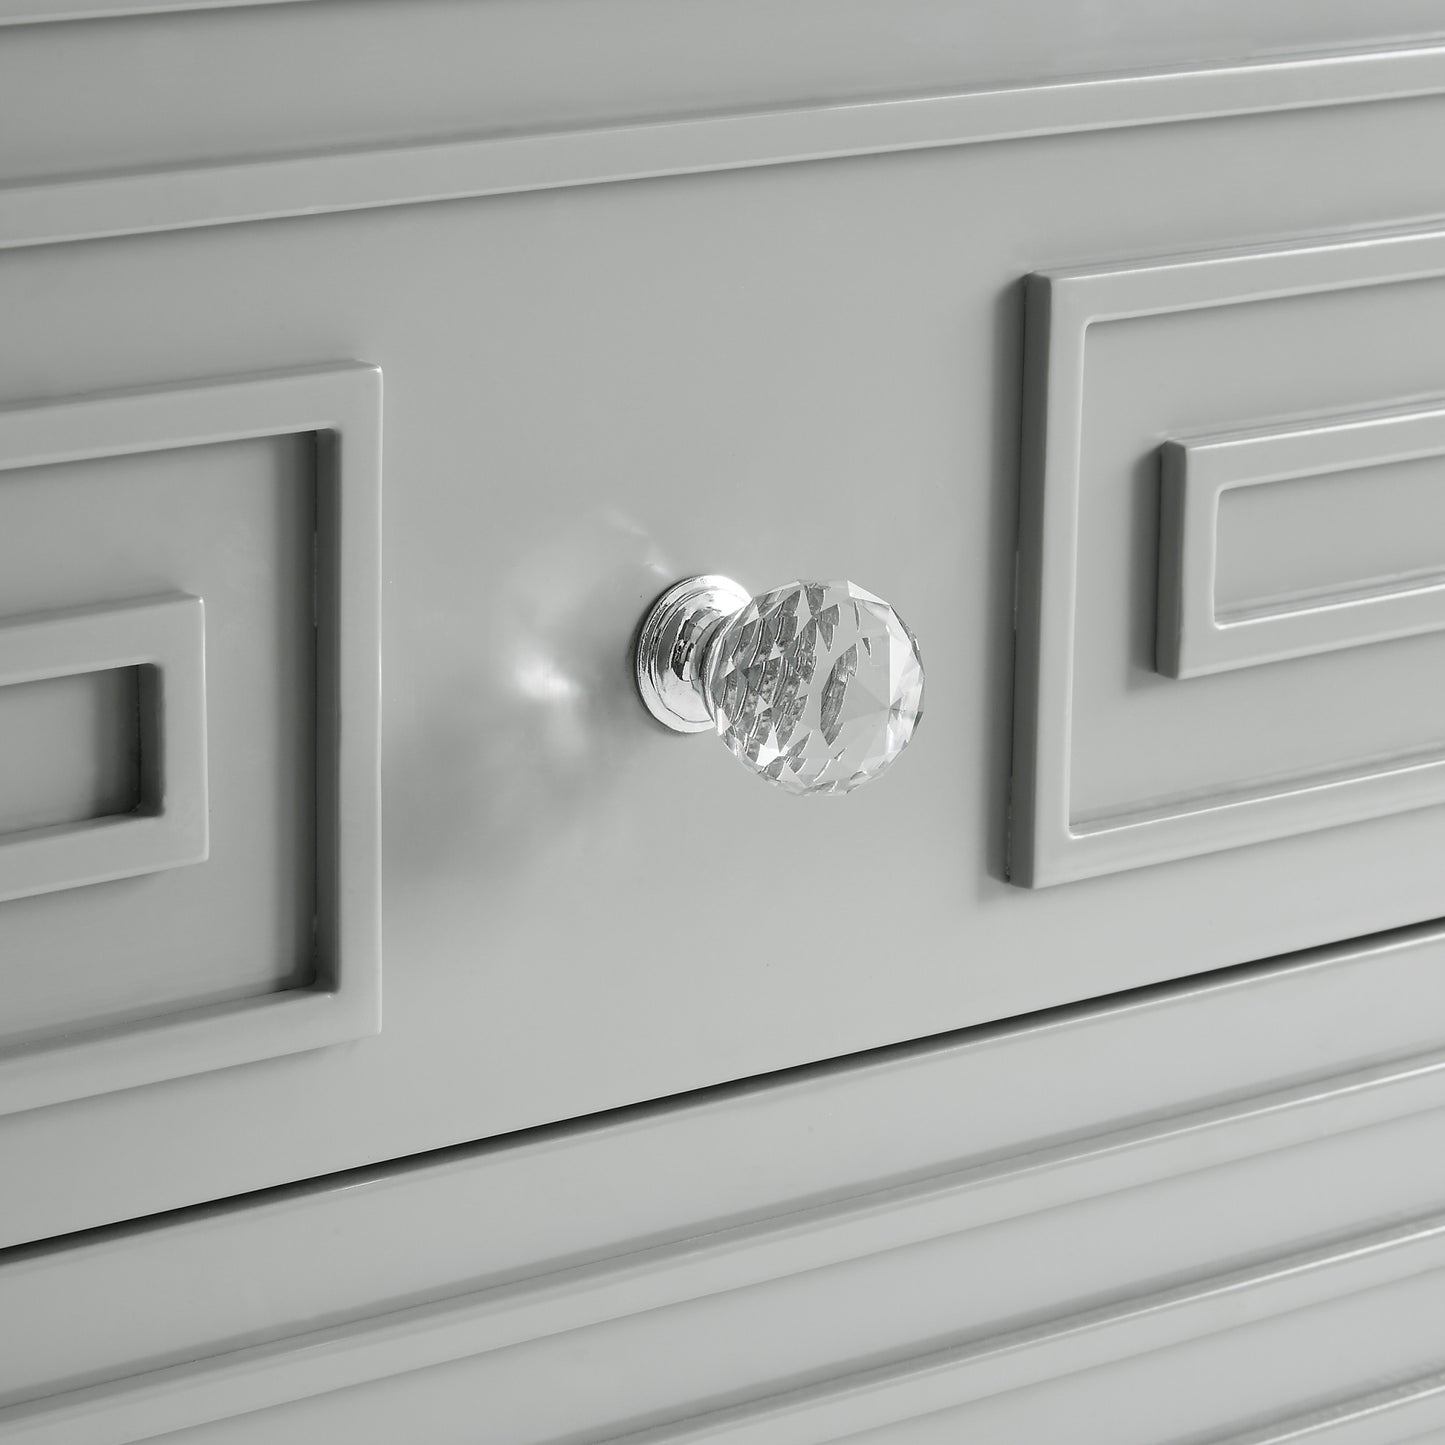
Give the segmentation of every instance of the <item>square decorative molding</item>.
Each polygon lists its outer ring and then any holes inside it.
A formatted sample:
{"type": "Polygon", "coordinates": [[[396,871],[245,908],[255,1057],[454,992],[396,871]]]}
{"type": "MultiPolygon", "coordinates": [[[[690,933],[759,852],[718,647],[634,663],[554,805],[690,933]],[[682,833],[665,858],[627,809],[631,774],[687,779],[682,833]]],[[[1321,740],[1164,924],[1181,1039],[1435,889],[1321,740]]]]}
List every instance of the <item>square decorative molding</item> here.
{"type": "MultiPolygon", "coordinates": [[[[1445,411],[1438,407],[1368,413],[1326,423],[1210,436],[1165,444],[1161,453],[1161,513],[1158,600],[1157,669],[1166,676],[1184,678],[1445,629],[1445,575],[1407,573],[1387,578],[1364,578],[1262,608],[1229,612],[1217,606],[1218,520],[1221,497],[1230,490],[1445,456],[1445,411]]],[[[1301,514],[1297,525],[1307,530],[1312,518],[1301,514]]]]}
{"type": "MultiPolygon", "coordinates": [[[[313,981],[302,986],[9,1046],[0,1053],[0,1114],[310,1049],[379,1032],[381,978],[379,889],[380,485],[381,375],[374,366],[343,364],[0,409],[0,471],[268,437],[316,435],[316,938],[313,981]]],[[[78,611],[21,617],[0,630],[0,684],[131,664],[156,668],[161,676],[163,795],[154,816],[125,816],[12,837],[0,845],[0,899],[201,862],[207,857],[206,752],[202,598],[173,595],[78,611]]]]}
{"type": "MultiPolygon", "coordinates": [[[[1147,810],[1077,824],[1071,810],[1076,603],[1087,338],[1091,327],[1108,322],[1445,277],[1445,230],[1356,233],[1346,238],[1261,249],[1243,249],[1041,273],[1029,277],[1026,289],[1024,435],[1020,522],[1013,772],[1010,823],[1010,878],[1018,886],[1039,887],[1240,846],[1445,802],[1445,756],[1403,756],[1288,783],[1194,796],[1147,810]]],[[[1314,425],[1282,428],[1243,444],[1238,437],[1211,437],[1164,448],[1159,614],[1175,634],[1158,640],[1159,671],[1173,677],[1401,636],[1445,625],[1438,595],[1401,586],[1375,599],[1337,596],[1334,609],[1276,617],[1254,637],[1275,636],[1265,655],[1224,660],[1211,653],[1202,607],[1213,611],[1212,589],[1199,580],[1200,567],[1213,568],[1213,496],[1248,479],[1230,459],[1264,479],[1275,472],[1316,473],[1440,451],[1439,411],[1401,408],[1314,425]]]]}
{"type": "Polygon", "coordinates": [[[114,668],[138,667],[155,674],[155,686],[143,689],[142,710],[155,713],[146,730],[157,737],[159,756],[143,765],[156,776],[135,811],[0,836],[0,901],[203,862],[208,854],[208,834],[203,603],[199,598],[173,595],[123,603],[113,607],[78,609],[0,620],[0,687],[114,668]]]}

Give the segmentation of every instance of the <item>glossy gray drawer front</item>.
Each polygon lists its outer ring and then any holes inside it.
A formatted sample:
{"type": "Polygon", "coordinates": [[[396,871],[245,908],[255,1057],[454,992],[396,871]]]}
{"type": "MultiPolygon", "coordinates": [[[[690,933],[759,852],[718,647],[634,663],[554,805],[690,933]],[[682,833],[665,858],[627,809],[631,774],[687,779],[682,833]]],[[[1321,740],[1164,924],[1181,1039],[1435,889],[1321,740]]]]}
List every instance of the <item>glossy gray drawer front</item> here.
{"type": "MultiPolygon", "coordinates": [[[[1445,59],[1430,47],[1066,83],[910,96],[902,73],[856,69],[808,87],[794,68],[700,117],[656,92],[570,116],[541,74],[503,127],[478,90],[473,131],[448,124],[389,51],[368,51],[396,92],[349,60],[319,84],[290,151],[259,116],[182,140],[145,122],[144,84],[190,52],[195,77],[226,69],[225,45],[279,83],[265,46],[381,25],[381,8],[342,1],[5,28],[37,75],[89,74],[116,117],[86,162],[17,132],[0,187],[0,316],[0,397],[15,415],[144,404],[157,428],[121,450],[79,431],[0,476],[0,536],[22,497],[47,537],[70,535],[69,488],[93,485],[125,561],[110,582],[78,551],[6,601],[7,613],[113,605],[156,592],[200,598],[204,610],[207,860],[0,901],[0,977],[25,1008],[7,1037],[18,1094],[0,1126],[0,1242],[18,1241],[530,1127],[1429,919],[1444,913],[1445,812],[1411,787],[1330,827],[1258,833],[1082,868],[1065,832],[1288,775],[1287,785],[1438,746],[1441,635],[1425,632],[1180,678],[1158,671],[1161,453],[1184,452],[1187,489],[1211,486],[1208,457],[1243,429],[1279,439],[1393,409],[1428,416],[1441,343],[1435,275],[1357,288],[1288,280],[1301,295],[1092,323],[1072,418],[1082,429],[1077,548],[1016,583],[1015,554],[1063,495],[1019,449],[1054,420],[1024,278],[1114,274],[1117,258],[1322,249],[1353,228],[1407,227],[1428,250],[1440,181],[1417,157],[1445,136],[1445,59]],[[919,636],[928,707],[914,744],[885,778],[843,799],[795,800],[746,775],[713,740],[666,734],[639,706],[629,655],[645,607],[679,576],[718,572],[757,590],[797,577],[850,577],[894,603],[919,636]],[[273,386],[286,415],[208,420],[204,435],[167,411],[206,378],[221,389],[273,386]],[[1029,889],[1024,801],[1031,785],[1061,841],[1029,889]],[[346,416],[294,394],[300,376],[371,378],[346,416]],[[1060,595],[1079,614],[1068,667],[1030,640],[1060,595]],[[1024,715],[1053,731],[1052,782],[1014,733],[1024,715]],[[64,987],[43,949],[73,927],[64,987]],[[1305,365],[1344,326],[1369,342],[1305,365]],[[403,110],[347,130],[384,91],[403,110]],[[68,1049],[120,1050],[126,1069],[68,1049]]],[[[1359,496],[1284,498],[1286,484],[1223,489],[1218,565],[1233,606],[1437,565],[1358,536],[1339,556],[1300,555],[1279,585],[1249,539],[1298,533],[1301,513],[1360,511],[1359,496]],[[1247,491],[1279,515],[1235,514],[1247,491]]],[[[436,54],[531,10],[417,2],[407,14],[436,54]]],[[[1409,524],[1381,541],[1430,530],[1434,492],[1387,449],[1371,460],[1409,524]]]]}

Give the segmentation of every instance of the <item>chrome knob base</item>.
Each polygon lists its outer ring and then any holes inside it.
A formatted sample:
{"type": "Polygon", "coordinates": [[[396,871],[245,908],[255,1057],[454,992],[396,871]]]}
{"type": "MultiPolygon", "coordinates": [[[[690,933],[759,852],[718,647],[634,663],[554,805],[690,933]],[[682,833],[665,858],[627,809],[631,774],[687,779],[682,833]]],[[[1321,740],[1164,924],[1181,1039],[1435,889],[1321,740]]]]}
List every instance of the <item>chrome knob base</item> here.
{"type": "Polygon", "coordinates": [[[726,576],[699,576],[684,579],[667,590],[653,605],[643,623],[636,650],[636,678],[640,696],[651,715],[673,731],[687,733],[706,731],[715,727],[704,684],[705,645],[718,625],[745,608],[752,599],[748,591],[726,576]]]}

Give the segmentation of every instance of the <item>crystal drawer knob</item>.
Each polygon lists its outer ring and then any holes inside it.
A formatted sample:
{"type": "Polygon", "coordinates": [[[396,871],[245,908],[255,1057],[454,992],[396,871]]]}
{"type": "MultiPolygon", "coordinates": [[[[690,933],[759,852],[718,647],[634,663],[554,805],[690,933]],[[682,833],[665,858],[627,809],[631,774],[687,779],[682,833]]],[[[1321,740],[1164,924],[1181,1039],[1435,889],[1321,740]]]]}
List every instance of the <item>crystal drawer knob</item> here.
{"type": "Polygon", "coordinates": [[[800,793],[844,793],[880,775],[908,745],[922,713],[923,671],[917,641],[891,605],[851,582],[795,581],[753,597],[728,577],[698,576],[678,582],[655,603],[643,621],[636,652],[637,683],[646,708],[667,727],[684,733],[715,729],[729,749],[748,767],[785,790],[800,793]]]}

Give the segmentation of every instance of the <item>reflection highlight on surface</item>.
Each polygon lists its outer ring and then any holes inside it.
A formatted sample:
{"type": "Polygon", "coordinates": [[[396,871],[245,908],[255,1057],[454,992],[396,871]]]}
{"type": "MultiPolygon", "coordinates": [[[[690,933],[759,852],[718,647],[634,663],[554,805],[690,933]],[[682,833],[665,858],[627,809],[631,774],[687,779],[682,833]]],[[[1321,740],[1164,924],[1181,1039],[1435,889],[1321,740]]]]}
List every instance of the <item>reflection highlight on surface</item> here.
{"type": "Polygon", "coordinates": [[[387,677],[397,690],[388,700],[384,780],[387,813],[388,879],[421,886],[467,874],[482,888],[594,834],[601,803],[625,785],[634,757],[655,735],[635,694],[630,653],[637,620],[671,571],[646,533],[623,517],[606,515],[586,518],[518,556],[509,568],[494,575],[436,569],[437,594],[430,607],[411,606],[417,626],[387,677]]]}

